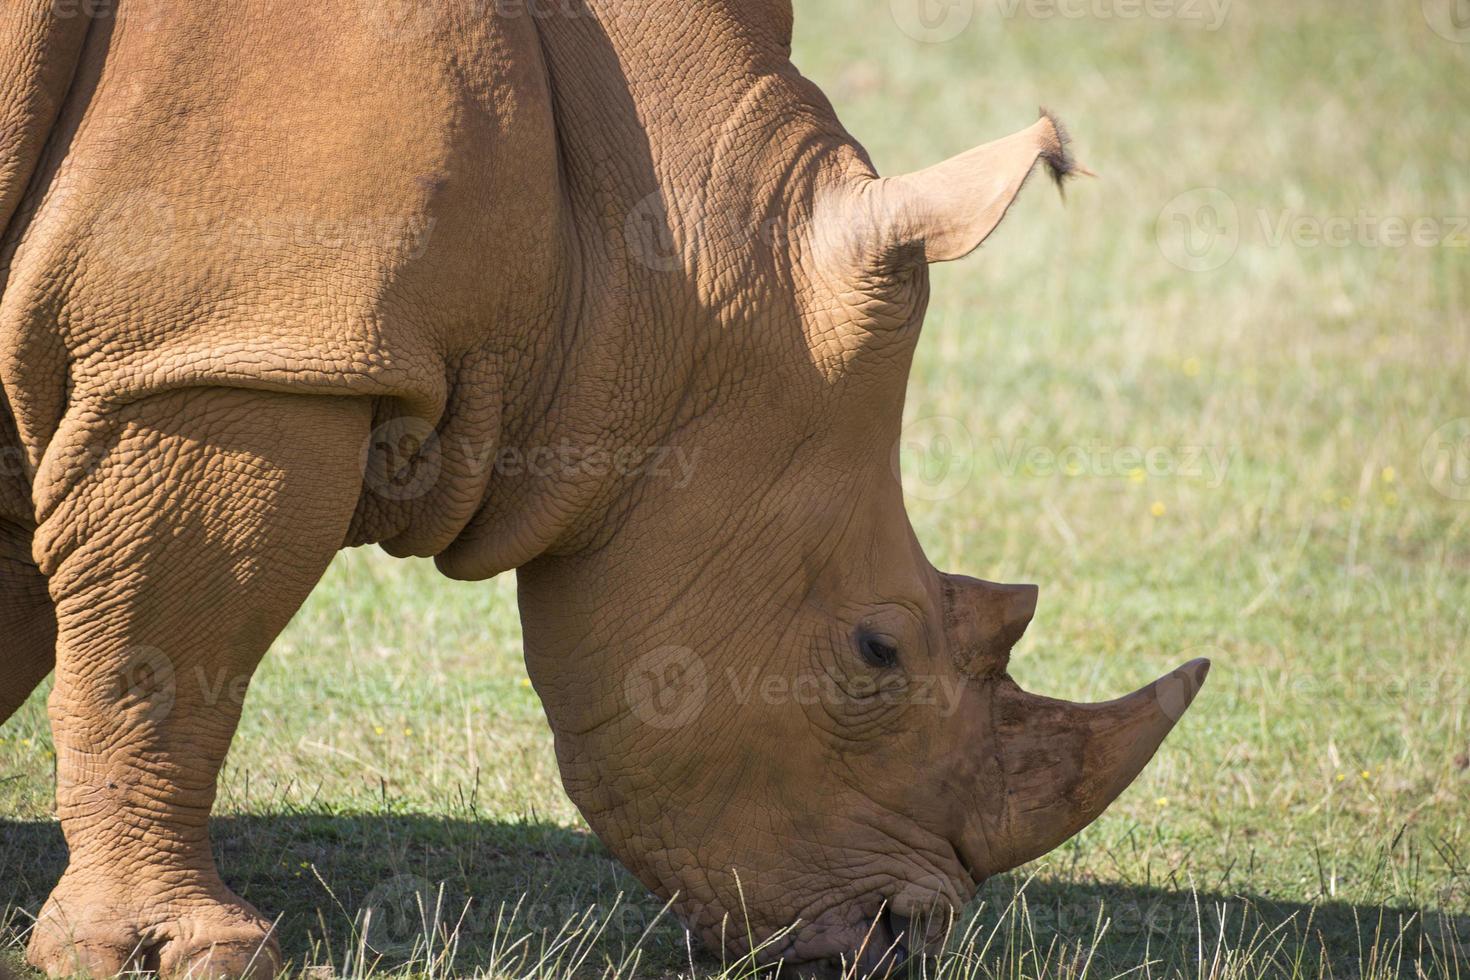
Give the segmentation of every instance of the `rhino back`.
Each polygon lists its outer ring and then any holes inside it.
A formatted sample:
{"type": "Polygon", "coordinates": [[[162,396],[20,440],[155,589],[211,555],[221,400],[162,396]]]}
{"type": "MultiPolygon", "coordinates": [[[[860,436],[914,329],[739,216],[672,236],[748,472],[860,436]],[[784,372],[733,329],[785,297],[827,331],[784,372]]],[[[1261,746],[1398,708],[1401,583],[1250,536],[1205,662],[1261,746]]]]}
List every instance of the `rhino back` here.
{"type": "MultiPolygon", "coordinates": [[[[309,5],[249,0],[223,8],[180,0],[151,0],[98,20],[89,34],[48,155],[35,181],[0,306],[0,371],[21,441],[35,466],[70,414],[88,413],[169,388],[222,385],[370,396],[384,401],[383,415],[408,414],[438,427],[448,418],[467,444],[484,445],[497,425],[498,358],[549,328],[566,275],[566,220],[558,187],[555,132],[545,71],[531,18],[496,16],[492,5],[435,5],[423,14],[342,0],[309,5]]],[[[450,514],[401,550],[430,553],[466,514],[450,514]]],[[[460,485],[450,495],[464,506],[481,495],[460,485]]]]}

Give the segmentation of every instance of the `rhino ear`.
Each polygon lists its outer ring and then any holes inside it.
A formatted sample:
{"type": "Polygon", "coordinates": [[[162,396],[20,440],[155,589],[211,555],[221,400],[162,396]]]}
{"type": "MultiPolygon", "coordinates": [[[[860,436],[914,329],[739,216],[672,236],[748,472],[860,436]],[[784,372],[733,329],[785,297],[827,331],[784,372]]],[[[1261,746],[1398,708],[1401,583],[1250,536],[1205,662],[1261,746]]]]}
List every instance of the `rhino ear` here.
{"type": "Polygon", "coordinates": [[[877,225],[885,260],[922,256],[927,263],[950,261],[964,257],[977,248],[999,224],[1039,160],[1043,162],[1060,189],[1064,179],[1077,174],[1094,175],[1071,158],[1065,129],[1043,108],[1042,118],[1025,130],[975,148],[929,168],[901,176],[877,179],[866,190],[870,197],[867,205],[877,225]]]}

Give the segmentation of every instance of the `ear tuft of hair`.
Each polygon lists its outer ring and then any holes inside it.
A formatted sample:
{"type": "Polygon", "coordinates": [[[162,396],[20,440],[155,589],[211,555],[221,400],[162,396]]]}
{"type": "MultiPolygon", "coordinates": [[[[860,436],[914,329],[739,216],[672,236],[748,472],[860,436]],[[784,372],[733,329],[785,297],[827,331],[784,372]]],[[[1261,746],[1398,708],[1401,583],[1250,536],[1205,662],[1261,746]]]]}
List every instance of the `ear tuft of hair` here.
{"type": "Polygon", "coordinates": [[[1052,130],[1051,138],[1044,141],[1040,154],[1047,167],[1049,173],[1061,194],[1065,196],[1064,180],[1078,176],[1097,176],[1094,172],[1076,161],[1070,151],[1071,139],[1064,125],[1050,110],[1043,106],[1038,108],[1041,116],[1047,120],[1052,130]]]}

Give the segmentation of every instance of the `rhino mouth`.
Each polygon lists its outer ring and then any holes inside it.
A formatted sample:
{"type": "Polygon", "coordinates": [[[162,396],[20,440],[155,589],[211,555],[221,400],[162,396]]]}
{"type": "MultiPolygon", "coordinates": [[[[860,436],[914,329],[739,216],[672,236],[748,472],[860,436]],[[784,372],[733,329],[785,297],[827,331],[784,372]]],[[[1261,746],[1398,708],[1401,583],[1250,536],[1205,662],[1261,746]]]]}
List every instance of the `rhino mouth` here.
{"type": "Polygon", "coordinates": [[[873,978],[896,975],[915,955],[922,955],[924,947],[923,937],[915,938],[914,921],[895,911],[887,902],[867,920],[866,930],[854,946],[839,956],[832,956],[807,965],[806,969],[799,971],[805,978],[873,978]]]}
{"type": "Polygon", "coordinates": [[[923,942],[915,942],[912,920],[894,911],[891,904],[886,903],[874,919],[865,943],[855,956],[860,976],[879,976],[902,967],[911,957],[911,949],[921,948],[923,942]]]}

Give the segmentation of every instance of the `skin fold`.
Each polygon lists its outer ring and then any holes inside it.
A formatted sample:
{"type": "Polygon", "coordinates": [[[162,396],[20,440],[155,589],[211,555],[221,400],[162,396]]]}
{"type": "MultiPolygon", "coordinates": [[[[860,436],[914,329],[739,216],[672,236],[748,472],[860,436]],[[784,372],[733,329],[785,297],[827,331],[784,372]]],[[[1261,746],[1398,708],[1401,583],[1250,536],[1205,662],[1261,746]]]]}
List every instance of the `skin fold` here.
{"type": "Polygon", "coordinates": [[[906,381],[928,297],[928,263],[964,257],[994,230],[1033,169],[1062,180],[1077,169],[1052,117],[917,174],[881,179],[821,94],[789,62],[791,7],[785,2],[364,5],[337,0],[304,6],[245,0],[223,9],[171,0],[78,13],[34,0],[13,0],[0,44],[0,163],[0,450],[0,636],[6,637],[0,721],[53,669],[58,812],[71,857],[30,938],[29,961],[54,976],[142,967],[206,977],[266,976],[281,964],[268,921],[220,882],[206,823],[249,675],[340,548],[375,542],[395,555],[433,556],[448,576],[479,580],[516,568],[528,668],[551,722],[567,791],[611,850],[710,944],[780,959],[888,965],[924,948],[937,922],[988,876],[1047,852],[1095,818],[1144,766],[1205,678],[1199,661],[1116,703],[1078,706],[1025,694],[1006,675],[1007,657],[1035,612],[1036,590],[941,574],[927,562],[908,522],[894,462],[906,381]]]}

